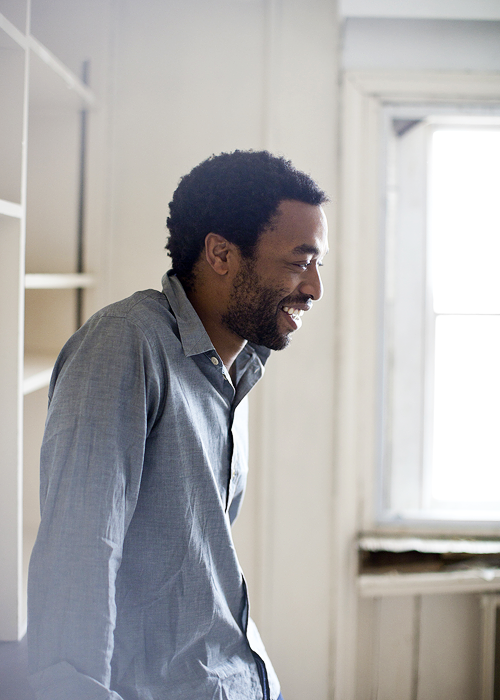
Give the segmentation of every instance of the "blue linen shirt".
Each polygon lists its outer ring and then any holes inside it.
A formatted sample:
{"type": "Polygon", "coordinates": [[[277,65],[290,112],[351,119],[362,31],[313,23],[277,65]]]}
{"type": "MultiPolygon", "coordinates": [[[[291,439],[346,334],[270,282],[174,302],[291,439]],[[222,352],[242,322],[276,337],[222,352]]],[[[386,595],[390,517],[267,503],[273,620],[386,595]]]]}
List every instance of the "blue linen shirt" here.
{"type": "Polygon", "coordinates": [[[236,360],[235,388],[226,377],[223,364],[177,278],[169,273],[163,280],[163,293],[152,290],[139,292],[98,312],[67,342],[56,362],[49,391],[49,408],[41,456],[41,523],[29,569],[28,634],[31,682],[40,700],[259,700],[267,691],[272,700],[279,696],[279,684],[254,624],[249,620],[247,590],[231,537],[231,525],[239,510],[245,486],[247,469],[247,394],[262,375],[269,350],[248,343],[236,360]]]}

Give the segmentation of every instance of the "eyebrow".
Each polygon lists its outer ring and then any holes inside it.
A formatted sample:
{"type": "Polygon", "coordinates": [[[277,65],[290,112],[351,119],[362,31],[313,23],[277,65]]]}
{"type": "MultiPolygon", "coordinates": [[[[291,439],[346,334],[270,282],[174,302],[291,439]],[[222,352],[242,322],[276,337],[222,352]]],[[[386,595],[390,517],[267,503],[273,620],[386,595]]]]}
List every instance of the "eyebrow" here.
{"type": "Polygon", "coordinates": [[[315,246],[307,244],[303,244],[295,247],[292,251],[293,254],[309,254],[319,256],[321,251],[315,246]]]}

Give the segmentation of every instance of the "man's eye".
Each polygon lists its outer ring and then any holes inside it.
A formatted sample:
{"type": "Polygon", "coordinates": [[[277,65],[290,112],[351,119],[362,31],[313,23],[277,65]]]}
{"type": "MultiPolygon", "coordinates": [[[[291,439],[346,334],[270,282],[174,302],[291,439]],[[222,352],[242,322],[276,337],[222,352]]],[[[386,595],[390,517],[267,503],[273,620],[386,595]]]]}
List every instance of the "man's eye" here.
{"type": "MultiPolygon", "coordinates": [[[[303,270],[305,270],[313,264],[313,261],[303,261],[305,262],[292,263],[295,267],[299,267],[303,270]]],[[[318,267],[323,267],[323,263],[318,261],[317,266],[318,267]]]]}

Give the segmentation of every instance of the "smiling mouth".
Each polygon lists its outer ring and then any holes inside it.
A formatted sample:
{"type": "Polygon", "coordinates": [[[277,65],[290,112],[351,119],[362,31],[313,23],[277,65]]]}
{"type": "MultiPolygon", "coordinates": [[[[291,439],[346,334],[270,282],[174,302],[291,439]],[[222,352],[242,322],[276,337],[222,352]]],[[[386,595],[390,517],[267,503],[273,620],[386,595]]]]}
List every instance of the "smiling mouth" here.
{"type": "Polygon", "coordinates": [[[305,310],[290,306],[282,306],[281,309],[284,313],[287,318],[288,323],[292,331],[294,331],[300,328],[302,324],[302,317],[305,310]]]}
{"type": "Polygon", "coordinates": [[[290,316],[296,323],[300,322],[302,315],[303,317],[304,310],[302,309],[298,309],[294,307],[282,306],[282,310],[290,316]]]}

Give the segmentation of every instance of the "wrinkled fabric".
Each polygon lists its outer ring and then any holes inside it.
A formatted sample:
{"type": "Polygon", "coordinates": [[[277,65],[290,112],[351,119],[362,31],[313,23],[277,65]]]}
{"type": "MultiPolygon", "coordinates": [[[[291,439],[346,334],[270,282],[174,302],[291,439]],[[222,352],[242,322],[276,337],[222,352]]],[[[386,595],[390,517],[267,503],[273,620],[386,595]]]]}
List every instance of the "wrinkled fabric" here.
{"type": "Polygon", "coordinates": [[[56,363],[49,390],[49,408],[41,456],[41,525],[30,563],[28,598],[28,635],[30,680],[40,700],[260,700],[269,684],[271,700],[279,696],[279,684],[248,610],[246,588],[232,540],[231,525],[240,508],[247,474],[247,394],[262,374],[269,350],[248,344],[237,357],[234,389],[206,332],[175,275],[165,275],[163,293],[152,290],[137,293],[98,312],[67,342],[56,363]],[[259,677],[260,658],[264,663],[264,678],[259,677]]]}

